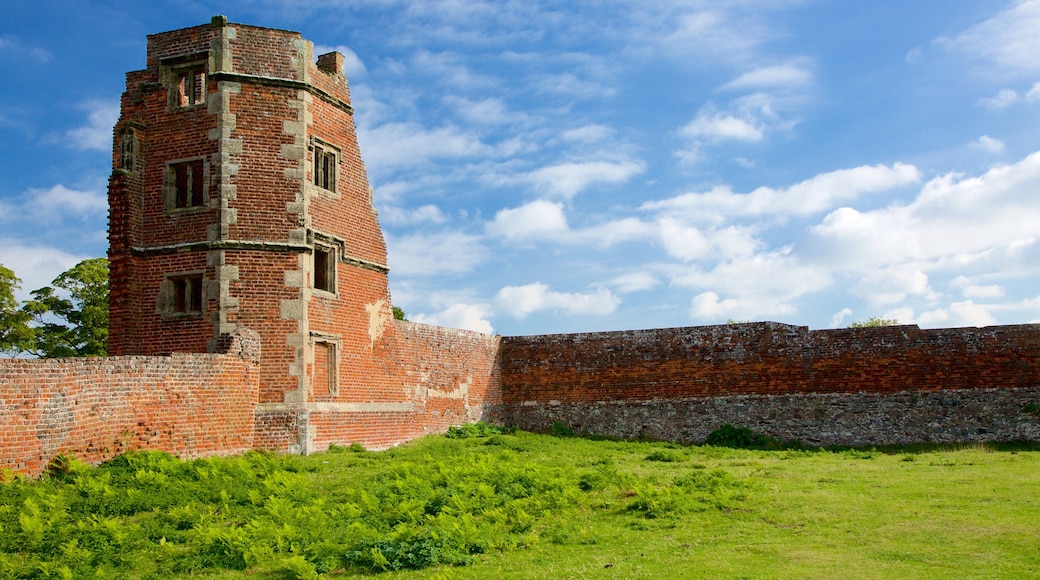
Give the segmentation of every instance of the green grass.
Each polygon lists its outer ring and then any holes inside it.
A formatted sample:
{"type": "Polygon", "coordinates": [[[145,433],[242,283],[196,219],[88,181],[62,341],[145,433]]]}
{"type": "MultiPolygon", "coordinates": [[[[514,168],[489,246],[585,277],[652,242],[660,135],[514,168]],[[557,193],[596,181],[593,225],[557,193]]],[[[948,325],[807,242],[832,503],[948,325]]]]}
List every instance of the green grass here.
{"type": "Polygon", "coordinates": [[[182,462],[159,452],[133,453],[94,469],[70,460],[55,464],[53,476],[36,482],[18,480],[0,484],[0,577],[249,578],[377,577],[382,578],[836,578],[1016,578],[1040,575],[1040,446],[924,446],[871,450],[749,450],[652,442],[600,441],[469,428],[452,438],[428,437],[382,453],[367,452],[356,445],[306,457],[259,453],[182,462]]]}

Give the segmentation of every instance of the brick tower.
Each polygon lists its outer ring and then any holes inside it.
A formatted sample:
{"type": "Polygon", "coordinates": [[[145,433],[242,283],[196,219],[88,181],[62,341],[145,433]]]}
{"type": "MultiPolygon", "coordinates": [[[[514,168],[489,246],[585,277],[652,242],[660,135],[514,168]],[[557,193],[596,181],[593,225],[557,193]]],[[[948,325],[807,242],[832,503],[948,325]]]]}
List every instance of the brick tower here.
{"type": "Polygon", "coordinates": [[[313,451],[315,423],[349,421],[343,412],[379,412],[390,401],[401,400],[400,370],[394,356],[394,332],[387,280],[386,250],[358,146],[342,54],[332,53],[313,58],[313,45],[295,32],[235,24],[218,15],[210,24],[148,36],[147,69],[128,73],[115,138],[110,188],[110,353],[154,355],[175,352],[220,352],[233,336],[250,330],[260,336],[260,395],[257,411],[257,446],[301,452],[313,451]]]}

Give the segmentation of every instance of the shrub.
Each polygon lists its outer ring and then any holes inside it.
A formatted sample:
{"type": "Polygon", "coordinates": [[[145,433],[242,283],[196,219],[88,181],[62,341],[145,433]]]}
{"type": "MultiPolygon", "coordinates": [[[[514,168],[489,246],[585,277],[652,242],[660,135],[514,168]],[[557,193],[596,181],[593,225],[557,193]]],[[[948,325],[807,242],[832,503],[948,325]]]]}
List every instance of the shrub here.
{"type": "Polygon", "coordinates": [[[573,437],[578,436],[576,432],[560,421],[557,421],[552,424],[548,430],[548,434],[558,437],[573,437]]]}
{"type": "Polygon", "coordinates": [[[655,450],[645,457],[646,461],[667,462],[680,462],[684,460],[683,456],[677,453],[663,450],[655,450]]]}
{"type": "Polygon", "coordinates": [[[775,448],[779,446],[778,442],[773,438],[753,432],[749,427],[735,427],[728,423],[724,423],[721,427],[711,432],[705,440],[705,444],[720,447],[725,447],[743,449],[764,449],[775,448]]]}
{"type": "Polygon", "coordinates": [[[458,439],[478,437],[489,437],[495,435],[501,435],[503,431],[501,428],[479,421],[479,422],[449,427],[446,436],[449,438],[458,439]]]}

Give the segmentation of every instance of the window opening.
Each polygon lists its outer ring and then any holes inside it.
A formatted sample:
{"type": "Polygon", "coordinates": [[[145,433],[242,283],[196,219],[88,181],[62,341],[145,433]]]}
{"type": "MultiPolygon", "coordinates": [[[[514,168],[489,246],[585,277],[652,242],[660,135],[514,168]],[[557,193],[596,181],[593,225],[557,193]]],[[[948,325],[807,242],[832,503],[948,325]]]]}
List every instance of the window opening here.
{"type": "Polygon", "coordinates": [[[120,161],[119,168],[131,171],[135,170],[135,165],[138,146],[136,133],[133,128],[126,128],[122,134],[120,144],[120,161]]]}
{"type": "Polygon", "coordinates": [[[189,276],[175,277],[170,278],[173,288],[173,297],[171,311],[175,313],[192,314],[202,313],[202,274],[189,276]]]}
{"type": "Polygon", "coordinates": [[[314,170],[313,174],[314,184],[329,191],[335,191],[336,183],[336,152],[322,146],[314,145],[314,170]]]}
{"type": "Polygon", "coordinates": [[[313,285],[315,289],[326,291],[332,293],[336,292],[335,291],[336,258],[334,249],[329,247],[314,245],[314,253],[313,276],[314,278],[313,285]]]}
{"type": "Polygon", "coordinates": [[[203,104],[205,100],[206,90],[206,75],[204,67],[198,65],[197,67],[182,69],[175,71],[176,77],[176,83],[174,87],[175,93],[175,105],[179,107],[188,107],[203,104]]]}
{"type": "Polygon", "coordinates": [[[167,207],[171,209],[203,206],[205,185],[205,171],[203,159],[170,164],[168,168],[167,182],[168,192],[167,207]]]}

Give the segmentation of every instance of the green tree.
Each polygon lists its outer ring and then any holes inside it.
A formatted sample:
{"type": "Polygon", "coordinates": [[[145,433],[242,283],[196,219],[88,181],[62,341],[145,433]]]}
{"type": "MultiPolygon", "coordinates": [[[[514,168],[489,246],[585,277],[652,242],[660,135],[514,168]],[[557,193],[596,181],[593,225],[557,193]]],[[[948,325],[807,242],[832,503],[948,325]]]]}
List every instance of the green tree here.
{"type": "Polygon", "coordinates": [[[29,325],[32,317],[27,313],[19,309],[14,292],[20,288],[21,280],[17,278],[13,271],[0,264],[0,353],[14,353],[25,352],[32,348],[34,331],[29,325]]]}
{"type": "Polygon", "coordinates": [[[393,316],[395,320],[400,320],[402,321],[407,320],[405,312],[399,307],[393,305],[392,310],[393,316]]]}
{"type": "Polygon", "coordinates": [[[849,328],[859,328],[878,327],[899,325],[901,323],[896,319],[889,319],[873,316],[864,321],[853,322],[849,326],[849,328]]]}
{"type": "Polygon", "coordinates": [[[40,357],[60,357],[103,356],[107,355],[108,327],[108,261],[104,258],[96,258],[82,261],[56,278],[51,285],[31,292],[32,299],[23,304],[22,310],[35,320],[33,345],[28,351],[40,357]]]}

